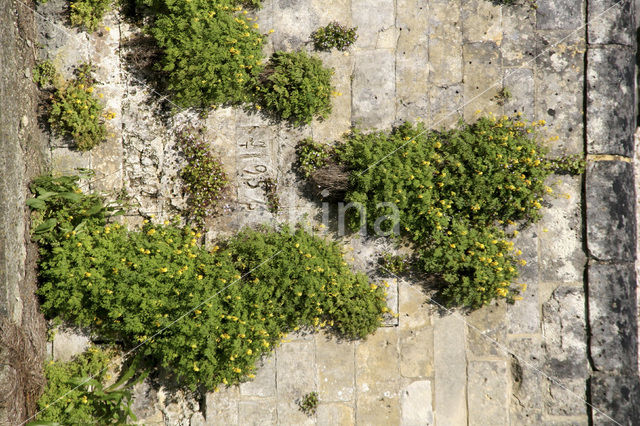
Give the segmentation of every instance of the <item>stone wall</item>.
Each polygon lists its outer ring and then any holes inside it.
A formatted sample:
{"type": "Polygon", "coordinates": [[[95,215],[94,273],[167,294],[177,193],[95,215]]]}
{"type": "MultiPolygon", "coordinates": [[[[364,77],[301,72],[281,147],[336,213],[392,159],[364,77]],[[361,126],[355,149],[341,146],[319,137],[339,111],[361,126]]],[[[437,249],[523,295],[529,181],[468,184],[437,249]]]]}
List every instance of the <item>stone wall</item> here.
{"type": "MultiPolygon", "coordinates": [[[[637,115],[636,68],[637,42],[636,38],[635,1],[624,0],[610,12],[588,23],[587,63],[586,146],[588,165],[585,181],[586,213],[586,244],[589,257],[586,276],[589,341],[589,354],[592,371],[589,383],[590,402],[594,405],[590,415],[595,424],[614,424],[612,417],[627,424],[637,424],[640,420],[640,383],[638,377],[638,359],[637,248],[636,194],[637,182],[634,178],[635,131],[637,115]]],[[[588,2],[588,15],[595,17],[614,5],[613,1],[592,0],[588,2]]]]}
{"type": "Polygon", "coordinates": [[[34,294],[35,282],[34,256],[36,248],[29,244],[29,225],[25,207],[29,179],[39,172],[46,157],[46,143],[39,131],[36,111],[37,101],[37,91],[31,79],[31,71],[35,57],[33,11],[20,1],[4,1],[0,11],[0,97],[2,104],[0,113],[0,424],[11,424],[26,417],[34,408],[34,394],[42,383],[41,370],[44,357],[44,323],[39,312],[34,294]]]}

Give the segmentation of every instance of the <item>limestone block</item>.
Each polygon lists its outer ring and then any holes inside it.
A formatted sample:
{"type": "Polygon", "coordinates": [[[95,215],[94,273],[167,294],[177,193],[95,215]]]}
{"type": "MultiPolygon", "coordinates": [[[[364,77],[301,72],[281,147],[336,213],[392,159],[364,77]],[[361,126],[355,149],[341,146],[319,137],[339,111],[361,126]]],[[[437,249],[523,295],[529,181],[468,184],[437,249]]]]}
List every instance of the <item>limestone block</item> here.
{"type": "Polygon", "coordinates": [[[244,383],[240,384],[239,388],[241,396],[271,397],[275,396],[276,388],[275,356],[272,355],[262,360],[258,363],[255,378],[244,383]]]}
{"type": "Polygon", "coordinates": [[[526,265],[518,265],[519,276],[517,283],[526,285],[520,296],[524,299],[517,301],[511,305],[507,305],[506,321],[507,325],[507,333],[511,334],[528,333],[537,333],[540,329],[540,314],[538,298],[540,269],[538,255],[538,250],[539,240],[537,227],[530,227],[519,232],[519,234],[513,239],[515,249],[522,251],[520,258],[526,261],[526,265]]]}
{"type": "Polygon", "coordinates": [[[550,155],[575,154],[582,154],[584,142],[583,110],[584,96],[584,56],[586,49],[583,37],[572,31],[546,31],[538,33],[538,39],[536,43],[538,54],[536,61],[535,88],[536,109],[534,119],[538,120],[543,119],[547,122],[546,126],[539,129],[538,133],[541,140],[557,137],[560,138],[550,144],[550,155]]]}
{"type": "Polygon", "coordinates": [[[428,379],[421,381],[415,381],[404,388],[401,393],[401,426],[425,426],[434,424],[434,416],[432,404],[432,398],[431,383],[428,379]]]}
{"type": "Polygon", "coordinates": [[[548,30],[563,29],[578,29],[584,22],[584,0],[538,0],[536,4],[537,15],[536,20],[538,29],[548,30]]]}
{"type": "Polygon", "coordinates": [[[465,324],[462,317],[457,314],[452,314],[434,320],[434,357],[435,379],[434,383],[436,424],[441,425],[458,425],[467,423],[466,400],[466,381],[465,324]]]}
{"type": "Polygon", "coordinates": [[[589,370],[587,359],[585,313],[585,304],[584,295],[581,287],[561,286],[554,291],[549,299],[542,305],[543,319],[542,328],[546,346],[546,353],[544,371],[548,374],[564,383],[565,379],[572,379],[585,378],[589,370]]]}
{"type": "Polygon", "coordinates": [[[543,217],[538,225],[540,245],[540,277],[543,282],[578,282],[582,281],[586,258],[582,245],[582,215],[580,199],[581,195],[581,176],[551,176],[549,184],[555,193],[545,199],[551,205],[544,209],[543,217]]]}
{"type": "Polygon", "coordinates": [[[434,356],[433,351],[433,327],[426,327],[421,329],[403,330],[399,330],[400,358],[400,372],[403,377],[412,378],[420,378],[431,377],[433,374],[433,360],[434,356]]]}
{"type": "Polygon", "coordinates": [[[371,49],[377,47],[379,33],[384,30],[394,28],[395,18],[395,7],[394,0],[352,0],[351,4],[352,20],[354,26],[358,27],[358,39],[353,47],[359,49],[371,49]]]}
{"type": "Polygon", "coordinates": [[[536,54],[535,47],[535,11],[528,3],[524,2],[521,4],[512,4],[507,7],[502,7],[502,21],[503,35],[501,47],[504,66],[517,66],[530,67],[534,65],[534,58],[536,54]]]}
{"type": "Polygon", "coordinates": [[[625,45],[633,47],[636,43],[635,34],[634,4],[633,0],[601,0],[595,1],[587,2],[589,19],[588,34],[589,42],[593,44],[612,44],[625,45]]]}
{"type": "Polygon", "coordinates": [[[500,51],[494,43],[486,42],[482,43],[472,43],[463,45],[464,71],[464,116],[466,121],[473,121],[478,115],[477,110],[485,115],[491,113],[498,115],[502,115],[502,107],[496,103],[496,98],[502,87],[502,73],[500,51]]]}
{"type": "Polygon", "coordinates": [[[591,335],[590,346],[590,352],[595,370],[611,372],[627,372],[634,375],[637,368],[638,342],[636,316],[636,273],[632,263],[617,265],[593,264],[589,266],[588,278],[589,301],[589,319],[591,335]]]}
{"type": "Polygon", "coordinates": [[[623,261],[632,262],[635,258],[636,249],[635,236],[635,217],[633,201],[635,196],[633,173],[633,166],[629,163],[613,161],[599,161],[588,165],[586,174],[587,244],[589,254],[598,260],[605,261],[623,261]]]}
{"type": "Polygon", "coordinates": [[[221,388],[216,392],[207,392],[205,398],[205,416],[207,424],[213,424],[238,425],[238,403],[239,391],[237,386],[232,387],[221,388]]]}
{"type": "Polygon", "coordinates": [[[618,46],[606,46],[601,48],[590,48],[587,54],[588,67],[587,77],[587,149],[589,154],[611,154],[632,157],[634,148],[633,134],[636,126],[636,117],[634,105],[635,52],[629,48],[618,46]]]}
{"type": "MultiPolygon", "coordinates": [[[[252,400],[243,400],[238,403],[238,421],[233,424],[259,426],[265,425],[277,425],[277,413],[276,400],[269,398],[270,399],[252,400]]],[[[231,423],[221,422],[219,423],[212,423],[215,424],[226,425],[231,423]]]]}
{"type": "Polygon", "coordinates": [[[354,411],[352,407],[346,404],[330,403],[326,404],[324,403],[320,403],[317,409],[316,417],[317,419],[317,425],[325,426],[340,425],[350,426],[355,424],[354,411]]]}
{"type": "Polygon", "coordinates": [[[504,113],[510,116],[518,112],[522,113],[524,117],[531,119],[534,115],[535,111],[534,106],[535,87],[533,74],[533,70],[528,68],[512,68],[504,70],[504,79],[503,87],[508,90],[511,95],[510,99],[505,100],[504,105],[504,113]]]}
{"type": "Polygon", "coordinates": [[[506,361],[470,361],[468,367],[468,389],[469,425],[477,425],[479,426],[491,424],[498,425],[504,425],[509,424],[509,410],[507,402],[508,392],[507,370],[506,361]]]}
{"type": "Polygon", "coordinates": [[[640,401],[640,386],[637,374],[618,376],[602,372],[595,372],[592,376],[589,390],[591,397],[591,403],[598,409],[593,410],[593,424],[610,426],[616,424],[635,425],[640,423],[640,406],[637,401],[640,401]]]}
{"type": "Polygon", "coordinates": [[[355,354],[354,343],[350,342],[339,342],[334,339],[330,339],[328,335],[317,334],[316,339],[316,358],[318,391],[319,399],[324,402],[342,401],[343,402],[354,400],[355,373],[354,358],[355,354]]]}
{"type": "Polygon", "coordinates": [[[352,123],[363,127],[381,129],[390,127],[395,118],[395,57],[393,53],[385,50],[377,50],[373,51],[360,51],[355,53],[355,61],[352,85],[352,123]]]}
{"type": "Polygon", "coordinates": [[[543,403],[543,388],[547,382],[546,378],[539,372],[544,361],[544,345],[540,337],[534,338],[522,338],[511,340],[508,346],[512,354],[510,358],[511,388],[510,417],[512,425],[542,425],[543,403]]]}

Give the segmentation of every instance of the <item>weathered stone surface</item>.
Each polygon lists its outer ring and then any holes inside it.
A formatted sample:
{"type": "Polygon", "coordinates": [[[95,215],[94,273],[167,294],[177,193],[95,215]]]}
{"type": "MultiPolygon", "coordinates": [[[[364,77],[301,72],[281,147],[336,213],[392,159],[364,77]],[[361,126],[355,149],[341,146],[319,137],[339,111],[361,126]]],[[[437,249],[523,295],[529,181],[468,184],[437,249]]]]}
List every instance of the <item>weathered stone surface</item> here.
{"type": "Polygon", "coordinates": [[[464,96],[464,90],[462,85],[453,85],[446,87],[430,87],[431,118],[430,123],[431,128],[438,130],[445,128],[451,128],[456,126],[463,114],[464,96]]]}
{"type": "Polygon", "coordinates": [[[234,425],[238,424],[238,408],[239,390],[237,386],[219,389],[217,392],[207,392],[205,398],[205,417],[207,424],[225,424],[234,425]]]}
{"type": "Polygon", "coordinates": [[[618,376],[607,373],[595,372],[591,378],[589,391],[594,409],[593,410],[593,424],[598,425],[621,425],[630,426],[640,424],[640,385],[637,374],[618,376]]]}
{"type": "Polygon", "coordinates": [[[636,295],[636,275],[633,263],[618,265],[593,264],[589,266],[588,275],[590,340],[590,352],[595,370],[610,372],[627,372],[623,374],[636,374],[638,363],[638,343],[636,315],[637,310],[636,295]]]}
{"type": "Polygon", "coordinates": [[[544,359],[544,347],[541,337],[534,338],[523,338],[512,340],[509,344],[509,348],[512,354],[510,361],[511,387],[510,419],[512,425],[542,425],[543,397],[543,388],[547,382],[540,372],[544,359]]]}
{"type": "Polygon", "coordinates": [[[448,86],[461,83],[463,78],[462,43],[462,35],[460,15],[460,1],[448,1],[446,2],[431,2],[429,8],[429,80],[431,84],[438,86],[448,86]]]}
{"type": "Polygon", "coordinates": [[[576,379],[572,380],[563,380],[561,384],[556,383],[550,380],[548,382],[549,390],[547,395],[545,395],[545,410],[548,415],[567,416],[586,416],[588,408],[585,401],[586,389],[586,381],[583,379],[576,379]]]}
{"type": "Polygon", "coordinates": [[[430,308],[428,302],[428,298],[425,293],[415,286],[402,280],[398,283],[399,301],[399,329],[408,330],[420,328],[431,324],[431,317],[430,308]]]}
{"type": "Polygon", "coordinates": [[[549,144],[551,155],[576,154],[582,154],[584,142],[583,131],[584,58],[585,48],[584,37],[572,31],[546,31],[538,33],[536,45],[536,63],[537,67],[535,77],[536,90],[535,94],[536,104],[535,119],[543,119],[547,122],[546,126],[538,129],[541,139],[551,139],[560,138],[549,144]]]}
{"type": "Polygon", "coordinates": [[[611,154],[632,157],[634,148],[633,134],[635,130],[636,120],[634,97],[634,87],[635,69],[634,65],[635,52],[630,48],[618,46],[607,46],[600,48],[590,48],[587,54],[588,67],[587,74],[587,149],[589,154],[611,154]]]}
{"type": "Polygon", "coordinates": [[[467,420],[466,403],[466,366],[465,343],[465,330],[466,326],[459,314],[452,314],[434,320],[434,357],[435,379],[434,383],[436,423],[440,425],[455,425],[466,424],[467,420]]]}
{"type": "Polygon", "coordinates": [[[275,357],[272,355],[258,363],[255,378],[247,382],[240,384],[239,389],[241,395],[245,396],[270,397],[275,396],[276,384],[275,357]]]}
{"type": "Polygon", "coordinates": [[[537,15],[536,20],[538,29],[548,30],[559,29],[576,29],[582,25],[584,21],[584,0],[538,0],[536,4],[537,15]]]}
{"type": "Polygon", "coordinates": [[[498,115],[502,113],[502,108],[495,101],[496,97],[502,88],[502,75],[500,51],[494,42],[484,42],[482,43],[471,43],[463,45],[464,73],[464,119],[472,122],[478,115],[478,111],[485,115],[491,113],[498,115]]]}
{"type": "Polygon", "coordinates": [[[585,306],[584,295],[581,287],[561,286],[554,291],[549,300],[542,305],[543,319],[542,330],[546,345],[546,353],[544,371],[551,376],[559,380],[583,378],[587,376],[589,367],[587,360],[585,312],[585,306]]]}
{"type": "Polygon", "coordinates": [[[471,0],[462,3],[461,14],[462,21],[463,39],[465,43],[486,42],[492,42],[499,46],[503,40],[502,19],[502,8],[497,4],[481,0],[471,0]]]}
{"type": "Polygon", "coordinates": [[[534,65],[535,49],[535,11],[526,1],[521,4],[513,4],[502,8],[502,19],[503,37],[501,47],[503,62],[503,66],[517,66],[530,67],[534,65]]]}
{"type": "Polygon", "coordinates": [[[358,27],[358,39],[355,44],[355,47],[361,49],[372,49],[378,47],[379,38],[385,31],[393,28],[395,21],[395,5],[393,0],[352,0],[351,5],[353,25],[358,27]]]}
{"type": "Polygon", "coordinates": [[[68,329],[58,329],[55,334],[53,342],[53,352],[54,360],[64,362],[68,362],[77,355],[81,354],[90,346],[91,342],[89,336],[85,334],[81,334],[80,330],[68,329]]]}
{"type": "Polygon", "coordinates": [[[64,174],[74,174],[78,168],[91,168],[91,154],[87,152],[81,152],[69,149],[70,148],[56,148],[52,150],[51,159],[51,167],[59,173],[64,174]]]}
{"type": "Polygon", "coordinates": [[[276,382],[277,394],[279,399],[294,399],[299,397],[316,389],[316,384],[314,344],[313,340],[308,341],[299,341],[284,343],[276,349],[276,367],[278,372],[286,372],[286,374],[277,374],[276,382]]]}
{"type": "Polygon", "coordinates": [[[274,8],[270,11],[273,16],[278,18],[271,21],[272,28],[265,29],[264,32],[274,28],[274,32],[270,36],[273,48],[276,51],[282,50],[289,51],[301,49],[308,40],[310,35],[317,27],[321,25],[319,13],[309,2],[305,2],[305,7],[300,7],[295,1],[287,0],[276,0],[272,3],[274,8]]]}
{"type": "Polygon", "coordinates": [[[397,119],[414,121],[419,118],[425,121],[429,120],[430,105],[429,101],[428,78],[429,73],[428,62],[428,50],[426,46],[416,46],[402,51],[398,50],[396,54],[396,89],[397,119]]]}
{"type": "Polygon", "coordinates": [[[400,360],[400,372],[403,377],[414,378],[421,378],[433,376],[433,327],[424,327],[426,328],[411,330],[399,330],[400,360]]]}
{"type": "Polygon", "coordinates": [[[356,343],[356,369],[357,409],[356,416],[358,423],[367,424],[381,423],[386,424],[398,424],[400,417],[400,407],[399,402],[400,384],[397,328],[381,328],[376,331],[374,335],[368,337],[366,341],[356,343]]]}
{"type": "Polygon", "coordinates": [[[300,402],[306,393],[300,395],[296,398],[279,398],[277,404],[277,425],[289,425],[293,426],[302,425],[313,425],[315,420],[300,410],[300,402]]]}
{"type": "Polygon", "coordinates": [[[349,426],[355,424],[354,411],[352,407],[346,404],[330,403],[328,404],[320,403],[317,409],[316,417],[318,425],[344,425],[349,426]]]}
{"type": "Polygon", "coordinates": [[[355,350],[353,342],[338,342],[326,335],[320,334],[316,336],[316,358],[317,372],[318,394],[320,400],[324,402],[343,401],[352,401],[354,398],[355,374],[355,367],[354,362],[355,350]]]}
{"type": "Polygon", "coordinates": [[[404,426],[425,426],[434,424],[434,418],[432,404],[432,399],[431,382],[427,380],[414,382],[405,387],[401,392],[401,420],[400,424],[404,426]]]}
{"type": "Polygon", "coordinates": [[[468,327],[466,339],[467,339],[468,354],[470,357],[499,356],[503,356],[504,352],[497,344],[505,344],[506,334],[506,325],[504,320],[506,313],[506,303],[495,303],[477,310],[469,314],[467,318],[468,327]]]}
{"type": "Polygon", "coordinates": [[[522,300],[515,302],[517,303],[507,305],[506,324],[507,322],[507,333],[511,334],[528,333],[537,333],[540,329],[540,314],[538,298],[539,290],[539,277],[540,273],[539,269],[538,250],[539,241],[537,227],[530,227],[518,233],[514,240],[514,247],[522,252],[520,258],[526,261],[526,265],[519,265],[518,268],[519,273],[518,282],[520,286],[522,300]]]}
{"type": "Polygon", "coordinates": [[[508,424],[509,414],[509,408],[507,402],[507,394],[508,386],[506,361],[470,361],[468,367],[468,394],[467,394],[469,410],[469,425],[476,425],[480,426],[489,424],[502,425],[508,424]]]}
{"type": "Polygon", "coordinates": [[[588,27],[588,38],[590,44],[617,44],[621,45],[634,46],[636,42],[635,37],[634,7],[633,0],[603,0],[587,2],[588,10],[588,14],[590,21],[588,27]]]}
{"type": "Polygon", "coordinates": [[[577,176],[552,176],[547,183],[553,188],[554,194],[546,198],[551,206],[543,210],[543,217],[538,225],[540,246],[540,279],[544,282],[578,282],[582,281],[586,257],[582,247],[581,204],[581,178],[577,176]]]}
{"type": "Polygon", "coordinates": [[[533,70],[528,68],[511,68],[504,71],[504,89],[509,91],[511,98],[504,101],[504,113],[507,115],[512,115],[518,112],[522,113],[524,117],[533,117],[534,113],[535,99],[535,88],[533,74],[533,70]]]}
{"type": "Polygon", "coordinates": [[[376,50],[374,51],[359,51],[355,53],[355,61],[352,85],[352,123],[368,128],[388,128],[395,119],[395,56],[392,52],[384,50],[376,50]]]}
{"type": "MultiPolygon", "coordinates": [[[[250,425],[255,426],[270,425],[274,425],[278,424],[277,413],[277,405],[275,399],[264,399],[260,400],[243,400],[238,403],[238,419],[236,424],[241,425],[250,425]]],[[[218,423],[211,423],[214,424],[230,424],[223,422],[218,423]]]]}
{"type": "Polygon", "coordinates": [[[635,196],[633,173],[633,166],[629,163],[613,161],[599,161],[588,164],[586,176],[586,209],[587,245],[590,255],[601,261],[634,261],[636,252],[635,235],[635,217],[633,201],[635,196]]]}

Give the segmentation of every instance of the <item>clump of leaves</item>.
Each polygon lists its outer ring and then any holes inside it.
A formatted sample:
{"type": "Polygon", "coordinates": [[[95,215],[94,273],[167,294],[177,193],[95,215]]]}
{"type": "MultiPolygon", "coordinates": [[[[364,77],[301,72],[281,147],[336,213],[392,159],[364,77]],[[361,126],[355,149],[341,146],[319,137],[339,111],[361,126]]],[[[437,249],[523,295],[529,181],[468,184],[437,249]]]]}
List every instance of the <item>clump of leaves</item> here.
{"type": "Polygon", "coordinates": [[[52,97],[48,120],[53,130],[62,136],[66,136],[73,140],[77,149],[81,151],[87,151],[105,140],[107,133],[105,121],[116,117],[114,112],[105,113],[102,105],[94,94],[94,86],[96,82],[92,76],[94,69],[90,64],[82,64],[75,71],[75,78],[59,86],[52,97]]]}
{"type": "Polygon", "coordinates": [[[104,15],[110,8],[112,0],[72,0],[70,3],[70,16],[71,24],[75,26],[80,26],[90,32],[96,31],[104,15]]]}
{"type": "Polygon", "coordinates": [[[57,71],[55,67],[51,61],[47,60],[45,61],[38,62],[32,71],[33,80],[38,86],[42,88],[54,83],[58,76],[57,71]]]}
{"type": "Polygon", "coordinates": [[[494,98],[495,99],[497,104],[501,106],[502,106],[511,99],[512,99],[512,94],[509,88],[505,87],[503,87],[494,98]]]}
{"type": "Polygon", "coordinates": [[[137,420],[131,409],[132,396],[131,391],[134,384],[145,378],[144,374],[133,380],[135,373],[135,368],[133,364],[121,375],[120,379],[108,387],[104,384],[111,378],[108,372],[109,363],[116,356],[116,351],[109,349],[102,349],[95,347],[90,347],[87,351],[68,362],[50,361],[45,364],[45,373],[47,381],[47,385],[44,392],[38,400],[39,413],[35,424],[51,423],[58,424],[93,424],[97,422],[104,424],[123,424],[130,420],[137,420]]]}
{"type": "Polygon", "coordinates": [[[299,407],[302,412],[308,416],[312,416],[316,414],[318,403],[318,395],[316,391],[305,394],[299,402],[299,407]]]}
{"type": "Polygon", "coordinates": [[[267,206],[269,211],[274,214],[277,214],[280,208],[280,200],[277,192],[278,188],[277,183],[273,178],[267,178],[262,181],[262,184],[266,195],[267,201],[267,206]]]}
{"type": "Polygon", "coordinates": [[[155,16],[149,30],[163,54],[159,66],[164,76],[164,82],[168,91],[174,95],[174,102],[183,107],[209,108],[220,104],[247,102],[251,100],[257,77],[261,70],[262,48],[264,36],[257,32],[257,24],[251,23],[248,17],[241,13],[242,7],[231,1],[226,0],[213,2],[202,0],[180,1],[159,0],[151,2],[155,16]]]}
{"type": "Polygon", "coordinates": [[[296,167],[305,178],[309,178],[317,169],[326,165],[330,155],[329,151],[326,146],[313,140],[312,138],[305,138],[298,143],[296,147],[297,160],[296,167]]]}
{"type": "Polygon", "coordinates": [[[195,225],[199,227],[203,226],[206,218],[216,213],[220,201],[224,199],[225,189],[229,182],[220,160],[210,152],[210,148],[200,133],[195,130],[183,131],[178,137],[178,145],[185,155],[186,163],[180,172],[180,176],[185,184],[184,188],[189,198],[188,205],[188,215],[195,225]]]}
{"type": "Polygon", "coordinates": [[[583,156],[575,154],[553,159],[551,158],[545,159],[544,164],[545,167],[557,174],[562,174],[577,175],[585,172],[586,162],[583,156]]]}
{"type": "Polygon", "coordinates": [[[331,23],[314,31],[311,36],[315,49],[327,51],[335,48],[340,51],[344,51],[354,43],[357,39],[357,27],[350,28],[342,25],[337,22],[331,22],[331,23]]]}
{"type": "MultiPolygon", "coordinates": [[[[543,184],[553,169],[546,166],[546,149],[535,140],[535,129],[544,122],[527,123],[519,117],[483,118],[474,123],[447,132],[429,132],[420,125],[406,123],[390,132],[363,133],[355,130],[336,151],[339,159],[350,171],[350,185],[345,200],[365,205],[367,225],[372,228],[377,218],[399,214],[401,234],[416,250],[416,270],[441,278],[440,296],[447,304],[477,308],[496,298],[514,301],[520,290],[514,282],[517,276],[518,252],[512,252],[512,243],[507,241],[503,226],[520,221],[525,225],[540,219],[543,197],[550,189],[543,184]]],[[[357,211],[351,218],[351,229],[360,229],[360,217],[357,211]]],[[[383,232],[391,232],[395,224],[385,221],[380,224],[383,232]]]]}
{"type": "MultiPolygon", "coordinates": [[[[210,390],[221,384],[234,384],[253,377],[256,361],[278,344],[286,334],[302,327],[316,329],[327,327],[347,338],[364,337],[378,327],[386,310],[384,289],[369,283],[365,275],[353,273],[344,260],[340,246],[298,229],[247,229],[209,249],[198,245],[199,233],[170,223],[163,225],[145,222],[142,229],[129,231],[121,225],[97,219],[85,221],[84,228],[62,234],[55,230],[72,228],[70,224],[59,224],[46,239],[55,241],[42,247],[39,261],[41,309],[48,318],[59,318],[79,326],[88,327],[106,341],[120,342],[126,349],[145,341],[140,353],[154,365],[162,366],[175,373],[179,382],[193,389],[200,386],[210,390]]],[[[57,211],[46,210],[45,220],[58,216],[57,211]]],[[[71,211],[72,206],[62,205],[61,210],[71,211]]]]}
{"type": "Polygon", "coordinates": [[[331,78],[333,71],[324,67],[319,59],[313,57],[302,51],[296,52],[275,52],[260,77],[262,85],[258,89],[259,100],[264,107],[272,111],[281,118],[288,120],[297,125],[309,124],[314,117],[326,118],[331,111],[331,78]]]}
{"type": "Polygon", "coordinates": [[[411,261],[409,257],[404,255],[394,255],[387,253],[382,255],[379,259],[380,268],[382,273],[387,273],[389,272],[396,275],[401,275],[405,274],[410,270],[411,266],[411,261]]]}

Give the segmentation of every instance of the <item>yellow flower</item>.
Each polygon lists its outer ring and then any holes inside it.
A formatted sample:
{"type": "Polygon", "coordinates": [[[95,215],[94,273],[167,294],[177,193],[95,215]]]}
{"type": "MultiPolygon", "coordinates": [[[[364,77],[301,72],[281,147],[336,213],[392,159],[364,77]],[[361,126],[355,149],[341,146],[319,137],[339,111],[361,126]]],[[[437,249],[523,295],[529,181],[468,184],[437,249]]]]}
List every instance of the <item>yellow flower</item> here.
{"type": "Polygon", "coordinates": [[[193,370],[197,372],[200,370],[196,363],[194,361],[193,370]]]}

